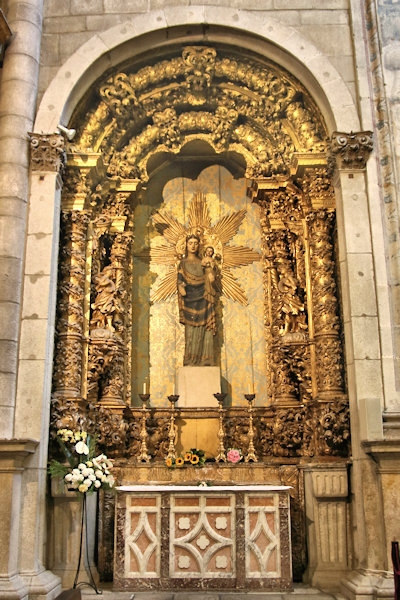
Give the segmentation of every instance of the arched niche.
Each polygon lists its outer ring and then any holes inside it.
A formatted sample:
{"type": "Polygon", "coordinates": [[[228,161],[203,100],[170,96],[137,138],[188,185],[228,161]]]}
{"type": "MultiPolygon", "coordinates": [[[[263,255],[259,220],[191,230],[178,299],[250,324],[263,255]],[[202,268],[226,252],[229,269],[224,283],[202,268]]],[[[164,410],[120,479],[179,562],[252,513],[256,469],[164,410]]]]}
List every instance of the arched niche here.
{"type": "MultiPolygon", "coordinates": [[[[76,299],[67,286],[61,285],[60,307],[80,316],[81,323],[71,324],[67,314],[58,316],[66,331],[60,334],[56,356],[56,387],[95,399],[105,403],[128,404],[151,374],[150,365],[156,363],[164,381],[156,390],[161,402],[180,362],[179,350],[155,346],[165,363],[152,359],[151,335],[154,307],[142,312],[136,307],[169,300],[173,293],[151,296],[157,277],[151,267],[152,211],[167,208],[163,192],[172,182],[189,180],[200,181],[202,172],[213,166],[242,182],[242,198],[235,210],[252,205],[251,227],[256,221],[258,240],[250,246],[259,253],[261,267],[255,281],[264,308],[259,312],[256,339],[259,347],[258,378],[261,383],[260,403],[294,403],[315,397],[318,393],[315,336],[302,335],[312,317],[311,297],[307,300],[311,270],[306,240],[308,235],[307,216],[321,210],[321,220],[334,211],[333,192],[327,167],[327,127],[315,101],[300,81],[285,69],[257,53],[225,43],[183,46],[171,43],[162,50],[144,51],[110,72],[101,75],[76,107],[69,124],[78,132],[69,150],[62,204],[64,219],[80,221],[82,239],[87,241],[81,267],[85,277],[76,299]],[[307,383],[301,388],[302,375],[282,371],[274,357],[264,357],[262,322],[270,321],[269,334],[264,336],[268,353],[279,345],[280,335],[297,334],[290,341],[308,346],[307,383]],[[286,302],[283,281],[279,290],[279,279],[292,280],[292,295],[300,298],[286,302]],[[268,244],[285,247],[283,258],[270,260],[268,244]],[[303,326],[287,325],[285,314],[300,312],[303,326]],[[74,355],[75,368],[66,369],[65,360],[74,355]],[[81,335],[81,353],[71,352],[78,342],[81,335]],[[144,262],[132,266],[131,255],[144,262]],[[75,383],[65,382],[75,371],[75,383]],[[302,255],[297,266],[295,253],[302,255]],[[271,242],[270,229],[277,239],[271,242]]],[[[236,315],[237,322],[250,322],[234,357],[251,353],[251,361],[240,361],[248,367],[234,401],[245,391],[245,380],[254,385],[253,332],[249,317],[236,315]]],[[[167,324],[174,319],[168,312],[153,318],[158,332],[162,326],[165,337],[180,339],[175,327],[167,324]]],[[[341,365],[337,301],[333,301],[335,349],[341,365]]],[[[187,224],[191,198],[182,193],[180,219],[187,224]]],[[[207,190],[203,179],[199,192],[211,192],[220,209],[222,205],[221,191],[207,190]]],[[[343,374],[336,375],[333,391],[343,393],[343,374]]],[[[238,290],[227,295],[229,301],[242,299],[238,290]]],[[[285,349],[280,349],[279,365],[285,363],[285,349]]],[[[228,366],[223,376],[231,387],[228,375],[234,367],[228,366]]],[[[247,233],[246,247],[255,235],[247,233]]],[[[234,268],[249,263],[238,260],[234,268]]]]}
{"type": "MultiPolygon", "coordinates": [[[[218,27],[205,27],[181,28],[155,32],[139,18],[138,30],[108,32],[93,40],[90,59],[83,48],[63,67],[43,99],[36,126],[63,118],[78,132],[70,147],[63,182],[58,306],[52,410],[52,425],[72,426],[83,416],[98,433],[100,446],[115,459],[136,460],[139,449],[138,410],[133,406],[151,369],[158,369],[164,383],[152,400],[157,409],[148,439],[148,448],[155,461],[165,457],[166,417],[162,410],[173,385],[174,362],[152,362],[151,311],[150,292],[156,281],[151,266],[151,241],[157,235],[151,225],[152,211],[171,212],[174,206],[167,193],[176,182],[186,182],[194,187],[186,198],[189,205],[199,183],[205,195],[210,172],[242,189],[242,206],[251,217],[245,233],[258,233],[260,260],[249,304],[249,313],[258,301],[263,310],[257,317],[258,375],[264,387],[258,392],[256,450],[259,461],[296,462],[306,456],[347,458],[349,450],[349,429],[335,263],[335,208],[326,141],[335,122],[345,125],[354,113],[343,110],[342,102],[351,105],[347,91],[338,101],[331,90],[338,79],[334,70],[325,70],[327,95],[323,91],[321,66],[329,66],[318,54],[294,31],[271,25],[271,37],[279,36],[281,46],[264,39],[259,23],[253,26],[258,38],[244,33],[245,17],[241,13],[241,31],[218,27]],[[103,288],[117,294],[119,307],[95,317],[103,288]],[[298,42],[305,43],[298,53],[320,63],[314,74],[293,57],[298,42]],[[74,63],[78,68],[75,83],[65,83],[74,63]],[[55,103],[45,115],[52,93],[55,103]],[[58,83],[61,103],[53,94],[58,83]]],[[[246,326],[246,335],[237,337],[233,363],[241,373],[242,396],[254,365],[250,327],[246,326]]],[[[229,445],[241,447],[247,436],[246,413],[236,400],[233,405],[229,445]]],[[[220,192],[213,197],[213,205],[224,210],[213,222],[240,207],[223,205],[220,192]]],[[[163,314],[153,330],[177,331],[163,314]]],[[[227,320],[235,338],[234,319],[227,320]]],[[[224,378],[232,385],[231,373],[224,378]]],[[[304,550],[304,538],[298,544],[304,550]]]]}

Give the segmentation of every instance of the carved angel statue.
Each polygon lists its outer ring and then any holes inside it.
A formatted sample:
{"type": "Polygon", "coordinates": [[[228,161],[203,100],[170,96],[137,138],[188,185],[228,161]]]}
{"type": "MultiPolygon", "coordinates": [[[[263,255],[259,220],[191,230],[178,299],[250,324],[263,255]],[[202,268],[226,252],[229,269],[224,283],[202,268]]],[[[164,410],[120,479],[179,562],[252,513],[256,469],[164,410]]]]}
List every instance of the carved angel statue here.
{"type": "Polygon", "coordinates": [[[280,335],[285,335],[288,333],[294,333],[308,328],[305,323],[304,305],[297,294],[298,285],[294,276],[289,271],[280,277],[277,287],[281,295],[280,300],[280,311],[283,316],[284,324],[283,329],[280,330],[280,335]]]}
{"type": "Polygon", "coordinates": [[[115,330],[113,323],[120,311],[119,301],[117,297],[117,290],[114,278],[114,270],[112,266],[108,264],[100,273],[96,278],[95,282],[96,286],[96,295],[95,300],[91,306],[93,310],[91,322],[91,328],[108,329],[114,332],[115,330]]]}

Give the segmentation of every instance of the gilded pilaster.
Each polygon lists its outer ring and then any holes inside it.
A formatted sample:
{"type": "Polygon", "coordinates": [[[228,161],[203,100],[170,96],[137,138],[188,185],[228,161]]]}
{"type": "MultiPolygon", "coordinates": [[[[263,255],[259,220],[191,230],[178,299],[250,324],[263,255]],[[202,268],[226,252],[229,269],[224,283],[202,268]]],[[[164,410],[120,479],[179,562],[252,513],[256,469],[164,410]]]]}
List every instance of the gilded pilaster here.
{"type": "Polygon", "coordinates": [[[286,406],[295,405],[310,398],[312,393],[312,379],[311,368],[312,354],[309,347],[309,324],[310,320],[307,303],[307,250],[303,216],[305,200],[300,189],[288,180],[273,181],[261,180],[256,185],[258,192],[257,202],[262,208],[261,224],[264,270],[266,345],[267,363],[269,374],[269,392],[272,402],[277,405],[286,406]]]}

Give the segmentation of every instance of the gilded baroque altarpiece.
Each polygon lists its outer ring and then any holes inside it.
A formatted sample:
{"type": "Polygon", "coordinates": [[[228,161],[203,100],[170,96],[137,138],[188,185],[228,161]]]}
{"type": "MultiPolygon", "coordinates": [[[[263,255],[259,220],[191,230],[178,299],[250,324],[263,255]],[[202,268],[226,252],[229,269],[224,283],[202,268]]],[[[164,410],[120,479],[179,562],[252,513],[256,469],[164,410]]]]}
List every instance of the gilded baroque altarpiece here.
{"type": "MultiPolygon", "coordinates": [[[[77,130],[77,138],[64,149],[61,136],[32,136],[32,166],[40,170],[46,164],[61,171],[63,181],[56,332],[51,423],[53,432],[60,427],[95,429],[106,454],[115,458],[121,481],[128,481],[140,467],[152,469],[137,462],[143,430],[138,396],[144,382],[152,395],[145,423],[148,451],[159,480],[171,477],[163,466],[168,444],[169,410],[167,396],[171,393],[176,370],[182,363],[183,333],[178,322],[174,271],[186,233],[198,229],[205,243],[212,239],[218,255],[221,284],[218,306],[217,358],[228,399],[224,414],[227,447],[245,447],[248,442],[248,415],[243,393],[256,393],[254,443],[258,464],[253,478],[271,476],[278,482],[293,485],[292,522],[295,574],[301,574],[305,561],[302,477],[301,464],[308,461],[346,461],[349,455],[349,413],[346,392],[338,276],[333,179],[335,168],[363,169],[372,146],[371,133],[336,133],[329,139],[318,107],[294,77],[272,63],[261,62],[254,56],[240,57],[227,48],[196,46],[170,51],[170,56],[149,60],[112,74],[95,86],[70,121],[77,130]]],[[[101,567],[104,578],[109,577],[111,535],[105,534],[109,500],[100,518],[106,548],[101,567]]],[[[207,410],[210,418],[217,418],[217,404],[207,410]]]]}

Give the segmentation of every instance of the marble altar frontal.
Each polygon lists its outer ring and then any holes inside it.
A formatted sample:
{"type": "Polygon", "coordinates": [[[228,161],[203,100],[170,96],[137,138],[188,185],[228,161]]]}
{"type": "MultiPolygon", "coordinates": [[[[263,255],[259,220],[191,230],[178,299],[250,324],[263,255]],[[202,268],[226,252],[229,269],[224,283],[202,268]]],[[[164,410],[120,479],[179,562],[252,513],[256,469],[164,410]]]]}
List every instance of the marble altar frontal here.
{"type": "Polygon", "coordinates": [[[250,589],[261,589],[271,591],[286,591],[292,589],[291,555],[289,505],[289,486],[243,485],[202,486],[148,485],[118,487],[116,521],[116,546],[114,572],[114,586],[115,590],[178,589],[221,589],[225,590],[250,589]]]}

